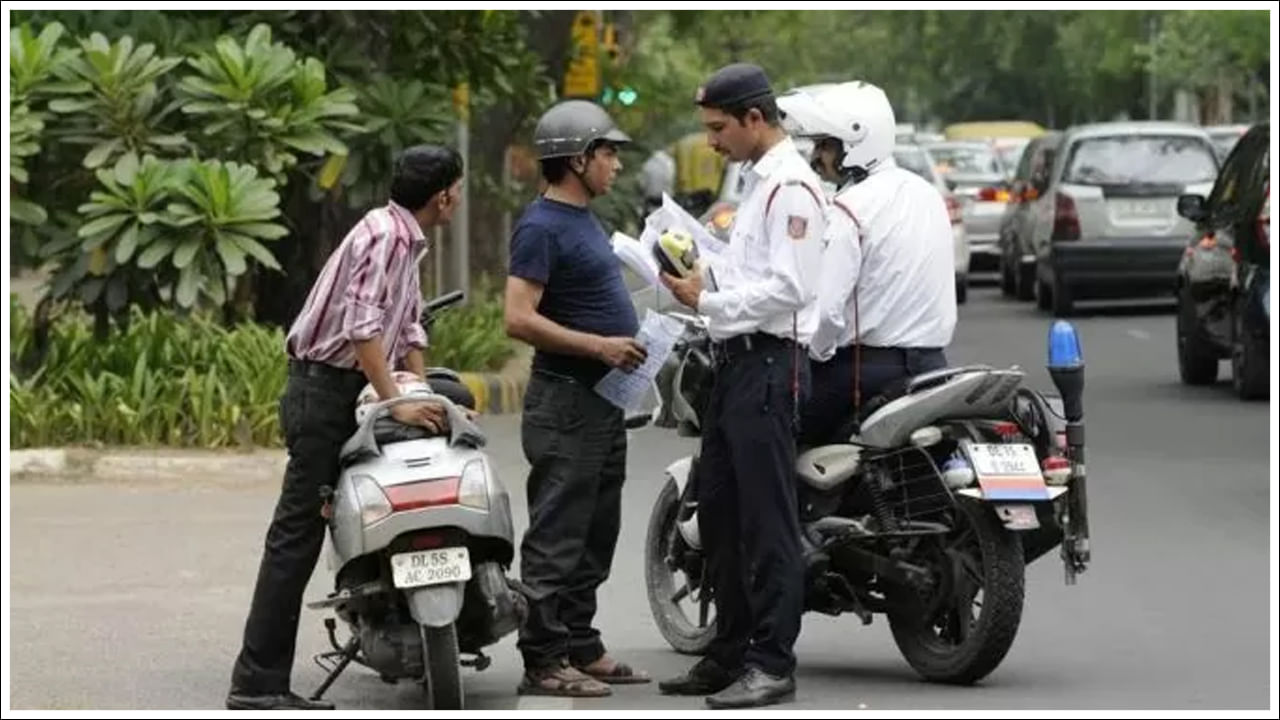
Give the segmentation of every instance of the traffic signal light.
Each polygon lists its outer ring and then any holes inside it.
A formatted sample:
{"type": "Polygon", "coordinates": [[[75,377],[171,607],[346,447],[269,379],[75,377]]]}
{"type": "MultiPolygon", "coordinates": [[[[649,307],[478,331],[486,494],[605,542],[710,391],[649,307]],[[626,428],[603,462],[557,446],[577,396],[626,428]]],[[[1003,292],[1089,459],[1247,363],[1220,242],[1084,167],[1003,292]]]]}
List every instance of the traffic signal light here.
{"type": "Polygon", "coordinates": [[[616,102],[623,106],[632,106],[638,99],[638,92],[630,86],[625,86],[616,87],[607,85],[603,89],[600,96],[600,103],[607,106],[616,102]]]}

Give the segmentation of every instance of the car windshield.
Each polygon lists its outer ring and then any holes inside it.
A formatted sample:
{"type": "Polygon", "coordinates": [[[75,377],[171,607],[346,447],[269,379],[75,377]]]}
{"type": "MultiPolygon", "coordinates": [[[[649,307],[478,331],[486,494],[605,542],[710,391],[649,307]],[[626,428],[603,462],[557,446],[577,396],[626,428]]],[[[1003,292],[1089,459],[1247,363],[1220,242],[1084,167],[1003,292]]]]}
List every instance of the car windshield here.
{"type": "Polygon", "coordinates": [[[1211,134],[1211,139],[1214,144],[1217,154],[1220,159],[1225,159],[1242,135],[1235,131],[1227,133],[1221,133],[1211,134]]]}
{"type": "Polygon", "coordinates": [[[900,147],[894,150],[894,160],[899,166],[916,174],[923,178],[931,184],[935,182],[934,174],[927,154],[920,148],[900,147]]]}
{"type": "Polygon", "coordinates": [[[929,151],[935,161],[935,169],[942,175],[1000,176],[1004,174],[1002,166],[993,149],[984,145],[972,144],[974,145],[941,145],[930,147],[929,151]]]}
{"type": "Polygon", "coordinates": [[[1029,141],[1015,143],[999,144],[996,145],[996,151],[1002,164],[1006,168],[1016,168],[1029,141]]]}
{"type": "Polygon", "coordinates": [[[1092,138],[1081,141],[1074,148],[1063,176],[1064,182],[1086,185],[1123,185],[1149,183],[1158,184],[1183,184],[1213,181],[1217,174],[1217,166],[1212,148],[1200,138],[1183,135],[1160,136],[1134,135],[1092,138]]]}

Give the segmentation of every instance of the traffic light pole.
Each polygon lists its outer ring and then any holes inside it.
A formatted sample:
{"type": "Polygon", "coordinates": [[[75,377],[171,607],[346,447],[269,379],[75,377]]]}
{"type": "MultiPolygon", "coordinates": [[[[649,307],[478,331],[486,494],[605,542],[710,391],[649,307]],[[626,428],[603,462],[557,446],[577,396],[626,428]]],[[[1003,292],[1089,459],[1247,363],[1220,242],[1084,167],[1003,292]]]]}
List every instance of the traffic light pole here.
{"type": "MultiPolygon", "coordinates": [[[[464,172],[459,206],[455,211],[450,222],[453,286],[465,293],[464,303],[470,302],[469,221],[469,182],[464,172]]],[[[454,105],[458,115],[457,130],[457,150],[466,164],[470,165],[469,150],[469,87],[464,83],[456,87],[453,94],[454,105]]]]}

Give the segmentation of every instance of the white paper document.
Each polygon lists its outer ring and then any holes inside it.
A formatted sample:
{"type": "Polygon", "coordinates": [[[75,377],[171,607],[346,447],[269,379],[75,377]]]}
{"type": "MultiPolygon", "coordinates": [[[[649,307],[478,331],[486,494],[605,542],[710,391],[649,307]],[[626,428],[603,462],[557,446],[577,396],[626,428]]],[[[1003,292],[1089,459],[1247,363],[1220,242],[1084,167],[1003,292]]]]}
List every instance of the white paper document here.
{"type": "Polygon", "coordinates": [[[647,393],[653,386],[656,377],[684,330],[684,324],[679,320],[648,310],[635,339],[647,350],[647,357],[644,363],[631,373],[614,368],[598,382],[594,389],[598,394],[626,412],[637,412],[647,393]]]}

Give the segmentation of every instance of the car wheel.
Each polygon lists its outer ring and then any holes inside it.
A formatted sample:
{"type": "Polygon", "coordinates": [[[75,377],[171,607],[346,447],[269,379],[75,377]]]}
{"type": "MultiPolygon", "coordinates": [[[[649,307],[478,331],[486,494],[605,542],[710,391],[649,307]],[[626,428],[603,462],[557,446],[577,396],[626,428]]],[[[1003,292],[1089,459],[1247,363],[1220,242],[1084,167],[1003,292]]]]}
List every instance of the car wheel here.
{"type": "Polygon", "coordinates": [[[1000,284],[1001,292],[1004,297],[1013,297],[1016,292],[1016,281],[1014,268],[1011,268],[1007,256],[1002,254],[1000,262],[1000,284]]]}
{"type": "Polygon", "coordinates": [[[1269,395],[1269,385],[1268,366],[1269,348],[1267,344],[1246,330],[1243,325],[1242,313],[1236,311],[1233,324],[1232,359],[1232,376],[1233,386],[1238,396],[1244,400],[1266,400],[1269,395]]]}
{"type": "Polygon", "coordinates": [[[1205,339],[1197,321],[1195,303],[1191,296],[1189,288],[1184,286],[1179,290],[1176,325],[1178,366],[1182,383],[1190,385],[1209,385],[1217,379],[1219,362],[1217,354],[1205,339]]]}
{"type": "Polygon", "coordinates": [[[1021,301],[1032,301],[1035,297],[1035,292],[1036,276],[1034,264],[1019,264],[1015,277],[1015,294],[1017,299],[1021,301]]]}
{"type": "Polygon", "coordinates": [[[1069,289],[1061,276],[1055,274],[1053,281],[1051,292],[1051,305],[1053,314],[1057,317],[1069,317],[1072,313],[1074,309],[1074,300],[1069,289]]]}
{"type": "Polygon", "coordinates": [[[1035,280],[1034,287],[1034,294],[1037,306],[1040,310],[1047,311],[1052,310],[1052,289],[1049,284],[1039,277],[1038,266],[1032,273],[1035,280]]]}

